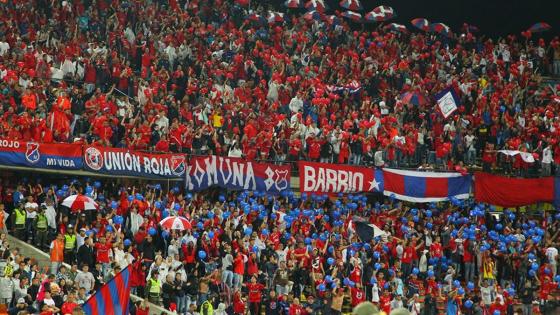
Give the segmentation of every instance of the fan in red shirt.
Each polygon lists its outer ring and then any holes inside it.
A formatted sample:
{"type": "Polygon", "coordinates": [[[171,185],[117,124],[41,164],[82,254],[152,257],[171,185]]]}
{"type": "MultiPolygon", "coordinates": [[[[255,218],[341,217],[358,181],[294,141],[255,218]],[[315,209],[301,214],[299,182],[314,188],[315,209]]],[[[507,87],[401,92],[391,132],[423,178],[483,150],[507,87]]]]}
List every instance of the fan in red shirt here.
{"type": "Polygon", "coordinates": [[[105,236],[101,236],[103,237],[100,237],[100,241],[94,245],[94,246],[96,250],[96,261],[97,263],[101,263],[103,268],[103,273],[105,277],[107,276],[110,270],[110,262],[109,253],[112,248],[112,243],[111,245],[110,241],[106,240],[105,236]]]}
{"type": "Polygon", "coordinates": [[[248,291],[248,295],[249,307],[252,314],[260,314],[261,306],[262,295],[262,291],[265,287],[265,286],[259,283],[257,283],[257,278],[252,276],[251,281],[251,282],[245,285],[247,287],[248,291]]]}
{"type": "Polygon", "coordinates": [[[354,307],[361,303],[365,301],[366,297],[366,296],[359,282],[357,282],[355,287],[350,288],[351,296],[351,301],[352,307],[354,307]]]}

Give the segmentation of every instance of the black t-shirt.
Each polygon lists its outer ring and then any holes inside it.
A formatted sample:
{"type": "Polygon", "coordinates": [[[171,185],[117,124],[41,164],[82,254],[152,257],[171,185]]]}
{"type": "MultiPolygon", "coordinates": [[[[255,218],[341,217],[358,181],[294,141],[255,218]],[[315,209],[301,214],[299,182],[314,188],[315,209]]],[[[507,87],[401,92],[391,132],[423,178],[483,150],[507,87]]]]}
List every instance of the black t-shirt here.
{"type": "Polygon", "coordinates": [[[265,302],[266,314],[269,315],[276,315],[280,314],[280,306],[276,298],[268,298],[265,302]]]}

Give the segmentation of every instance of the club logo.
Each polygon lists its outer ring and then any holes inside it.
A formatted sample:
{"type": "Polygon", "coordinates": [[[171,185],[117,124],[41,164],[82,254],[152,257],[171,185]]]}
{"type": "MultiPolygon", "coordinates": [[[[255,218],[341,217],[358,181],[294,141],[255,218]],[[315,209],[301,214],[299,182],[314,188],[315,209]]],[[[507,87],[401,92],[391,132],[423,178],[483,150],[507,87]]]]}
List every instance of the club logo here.
{"type": "Polygon", "coordinates": [[[32,142],[28,142],[27,145],[26,150],[25,157],[27,161],[33,164],[37,163],[40,159],[40,154],[39,149],[40,145],[38,143],[32,142]]]}
{"type": "Polygon", "coordinates": [[[183,156],[173,156],[171,157],[172,171],[173,175],[180,176],[184,174],[186,168],[185,163],[185,157],[183,156]]]}
{"type": "Polygon", "coordinates": [[[102,154],[97,148],[93,147],[88,147],[85,151],[84,156],[85,162],[88,167],[94,170],[100,170],[103,166],[104,162],[103,161],[103,156],[102,154]]]}

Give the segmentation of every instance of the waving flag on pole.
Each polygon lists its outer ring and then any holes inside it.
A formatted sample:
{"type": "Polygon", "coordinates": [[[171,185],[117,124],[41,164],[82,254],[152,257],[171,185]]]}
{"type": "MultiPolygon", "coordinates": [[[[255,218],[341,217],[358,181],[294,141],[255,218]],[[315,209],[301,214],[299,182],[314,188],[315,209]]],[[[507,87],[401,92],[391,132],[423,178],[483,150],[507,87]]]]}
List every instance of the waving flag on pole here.
{"type": "Polygon", "coordinates": [[[358,13],[350,11],[346,11],[342,13],[342,15],[343,17],[348,18],[355,22],[361,22],[362,20],[362,15],[358,13]]]}
{"type": "Polygon", "coordinates": [[[358,10],[363,10],[363,8],[359,0],[343,0],[339,3],[341,7],[342,7],[349,10],[360,11],[358,10]]]}
{"type": "Polygon", "coordinates": [[[323,12],[328,8],[325,4],[323,0],[310,0],[305,4],[305,8],[309,10],[314,10],[319,12],[323,12]]]}
{"type": "Polygon", "coordinates": [[[388,196],[392,196],[396,199],[405,201],[416,202],[432,202],[445,201],[452,198],[465,199],[469,197],[472,180],[472,176],[449,172],[445,173],[435,172],[425,172],[390,169],[383,169],[384,187],[384,195],[388,196]]]}
{"type": "Polygon", "coordinates": [[[129,315],[129,304],[131,287],[130,284],[130,268],[127,267],[123,270],[107,283],[97,290],[95,294],[88,299],[83,305],[83,309],[86,315],[129,315]]]}
{"type": "Polygon", "coordinates": [[[300,8],[304,5],[302,5],[302,0],[286,0],[284,3],[285,6],[289,8],[300,8]]]}
{"type": "Polygon", "coordinates": [[[454,89],[450,88],[446,88],[435,96],[436,101],[441,112],[444,118],[448,118],[451,114],[457,110],[459,103],[460,105],[460,100],[456,93],[454,89]]]}

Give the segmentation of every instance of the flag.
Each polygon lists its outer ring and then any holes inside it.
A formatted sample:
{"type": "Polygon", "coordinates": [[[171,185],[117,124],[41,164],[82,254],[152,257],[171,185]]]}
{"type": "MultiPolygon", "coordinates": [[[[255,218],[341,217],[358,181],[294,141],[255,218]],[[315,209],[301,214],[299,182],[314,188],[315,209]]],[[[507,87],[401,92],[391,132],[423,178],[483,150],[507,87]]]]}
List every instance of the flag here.
{"type": "Polygon", "coordinates": [[[399,200],[414,202],[435,202],[448,200],[453,197],[459,199],[466,199],[469,197],[472,178],[470,174],[464,175],[457,173],[449,172],[445,173],[437,172],[425,172],[389,169],[383,169],[384,189],[384,195],[393,197],[399,200]]]}
{"type": "Polygon", "coordinates": [[[535,161],[535,157],[532,153],[519,151],[517,150],[498,150],[499,153],[505,154],[509,156],[515,156],[519,154],[521,156],[522,160],[528,163],[534,163],[535,161]]]}
{"type": "Polygon", "coordinates": [[[367,243],[371,241],[374,238],[379,236],[380,237],[386,234],[386,232],[385,232],[378,227],[376,225],[361,221],[354,221],[355,226],[355,230],[357,234],[361,241],[367,243]]]}
{"type": "Polygon", "coordinates": [[[447,88],[436,95],[435,98],[439,108],[444,118],[448,118],[458,107],[460,101],[455,91],[451,88],[447,88]]]}
{"type": "Polygon", "coordinates": [[[107,283],[97,290],[95,294],[88,299],[83,305],[83,309],[86,315],[129,315],[129,305],[131,285],[130,284],[130,269],[128,266],[107,283]]]}
{"type": "Polygon", "coordinates": [[[513,178],[489,174],[488,173],[478,172],[475,176],[474,194],[476,202],[483,202],[504,207],[514,207],[528,205],[543,202],[551,202],[560,200],[558,196],[560,187],[554,184],[560,182],[553,177],[533,178],[513,178]]]}

